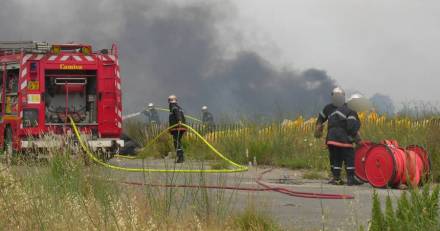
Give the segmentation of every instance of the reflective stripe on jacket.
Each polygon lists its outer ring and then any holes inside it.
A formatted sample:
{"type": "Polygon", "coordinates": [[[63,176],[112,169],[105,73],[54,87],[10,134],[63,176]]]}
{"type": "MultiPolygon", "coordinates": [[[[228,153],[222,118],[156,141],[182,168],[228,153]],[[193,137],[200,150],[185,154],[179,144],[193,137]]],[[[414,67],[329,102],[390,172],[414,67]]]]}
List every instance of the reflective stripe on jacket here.
{"type": "Polygon", "coordinates": [[[340,107],[337,107],[329,103],[318,116],[317,124],[322,124],[328,121],[328,131],[326,141],[327,144],[337,146],[352,147],[361,125],[358,116],[356,112],[348,108],[346,104],[340,107]]]}

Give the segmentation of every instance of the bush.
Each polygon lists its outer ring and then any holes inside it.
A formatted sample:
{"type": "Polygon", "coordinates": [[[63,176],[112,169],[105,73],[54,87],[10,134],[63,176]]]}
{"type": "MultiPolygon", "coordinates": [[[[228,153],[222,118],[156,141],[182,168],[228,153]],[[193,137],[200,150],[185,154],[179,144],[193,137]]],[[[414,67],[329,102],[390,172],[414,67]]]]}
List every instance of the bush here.
{"type": "Polygon", "coordinates": [[[415,231],[440,230],[439,215],[439,196],[440,188],[437,184],[431,192],[431,188],[429,185],[425,185],[422,189],[412,189],[407,193],[405,190],[397,201],[397,207],[394,208],[389,194],[386,198],[386,203],[385,212],[382,211],[379,198],[376,191],[373,195],[372,217],[369,230],[374,231],[415,231]]]}

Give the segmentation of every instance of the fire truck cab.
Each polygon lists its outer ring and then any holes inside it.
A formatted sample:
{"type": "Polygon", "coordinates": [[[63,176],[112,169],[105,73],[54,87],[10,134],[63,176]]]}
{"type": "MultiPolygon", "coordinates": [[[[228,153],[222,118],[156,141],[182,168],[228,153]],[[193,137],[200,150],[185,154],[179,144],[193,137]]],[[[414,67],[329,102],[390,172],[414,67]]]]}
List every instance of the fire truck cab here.
{"type": "Polygon", "coordinates": [[[91,45],[78,43],[60,44],[51,44],[44,42],[27,41],[29,42],[0,42],[0,146],[6,153],[21,152],[31,149],[41,149],[64,145],[59,142],[48,142],[47,137],[52,136],[73,137],[69,117],[73,119],[81,132],[87,137],[89,147],[94,151],[99,151],[111,155],[116,153],[125,144],[120,138],[122,130],[122,116],[121,83],[119,71],[118,52],[116,45],[109,49],[94,51],[91,45]]]}

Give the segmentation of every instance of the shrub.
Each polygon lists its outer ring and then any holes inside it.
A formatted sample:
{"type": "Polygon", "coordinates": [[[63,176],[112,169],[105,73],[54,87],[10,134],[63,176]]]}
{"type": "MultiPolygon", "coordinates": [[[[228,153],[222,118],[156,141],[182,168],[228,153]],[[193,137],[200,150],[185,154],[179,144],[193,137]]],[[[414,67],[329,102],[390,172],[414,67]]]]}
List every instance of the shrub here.
{"type": "Polygon", "coordinates": [[[439,215],[439,198],[440,186],[435,186],[432,191],[430,185],[426,185],[421,189],[412,189],[408,192],[404,191],[398,199],[396,208],[393,207],[390,195],[386,196],[386,203],[385,212],[381,211],[380,201],[376,191],[373,194],[373,199],[372,216],[369,230],[374,231],[415,231],[436,230],[440,230],[439,215]]]}

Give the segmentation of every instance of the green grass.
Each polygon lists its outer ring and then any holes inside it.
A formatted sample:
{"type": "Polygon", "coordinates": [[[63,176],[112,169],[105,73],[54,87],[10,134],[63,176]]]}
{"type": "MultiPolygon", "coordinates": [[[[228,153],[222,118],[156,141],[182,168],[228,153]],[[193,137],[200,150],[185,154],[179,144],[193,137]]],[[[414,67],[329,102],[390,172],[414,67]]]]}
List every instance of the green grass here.
{"type": "MultiPolygon", "coordinates": [[[[232,197],[223,190],[161,188],[149,187],[134,187],[120,184],[111,180],[118,179],[119,173],[112,172],[95,165],[84,166],[84,159],[66,148],[61,150],[49,150],[47,163],[31,163],[24,161],[10,168],[0,164],[0,230],[63,230],[68,229],[87,230],[91,229],[102,230],[281,230],[271,217],[252,208],[239,212],[232,210],[232,197]]],[[[255,159],[259,165],[271,165],[297,169],[306,169],[304,178],[313,179],[320,177],[320,173],[328,170],[328,155],[322,139],[314,139],[310,130],[286,127],[276,124],[256,124],[246,123],[245,127],[237,127],[232,130],[218,130],[215,138],[210,141],[216,148],[229,158],[244,165],[255,159]]],[[[439,192],[438,186],[431,190],[427,186],[421,190],[415,189],[403,194],[394,205],[389,198],[383,211],[377,197],[374,201],[371,225],[375,227],[395,227],[388,230],[439,230],[438,200],[439,192]]],[[[440,180],[440,125],[436,121],[426,125],[409,128],[397,123],[399,119],[388,119],[384,125],[371,122],[364,123],[361,131],[364,138],[376,141],[386,138],[398,139],[402,145],[417,144],[426,147],[431,154],[433,166],[433,180],[440,180]]],[[[221,160],[200,140],[188,134],[184,140],[187,158],[204,161],[215,169],[229,167],[221,160]]],[[[144,183],[151,183],[173,184],[177,182],[187,184],[207,184],[207,176],[203,174],[191,175],[169,173],[167,174],[146,174],[141,177],[144,183]]],[[[157,143],[144,151],[143,155],[156,158],[173,150],[169,135],[165,134],[157,143]]],[[[156,134],[154,129],[140,126],[132,126],[139,143],[145,144],[156,134]]],[[[223,185],[225,180],[220,174],[216,182],[223,185]]]]}
{"type": "Polygon", "coordinates": [[[386,196],[385,209],[382,209],[378,194],[375,191],[373,195],[372,217],[370,223],[370,231],[377,231],[387,230],[394,231],[415,231],[436,230],[440,230],[439,197],[440,188],[438,185],[431,189],[430,185],[426,185],[421,189],[412,189],[408,192],[404,191],[393,206],[391,195],[386,196]]]}
{"type": "MultiPolygon", "coordinates": [[[[227,157],[241,164],[246,164],[255,159],[259,165],[268,165],[284,167],[291,169],[311,169],[319,171],[329,171],[328,152],[324,143],[324,139],[314,139],[313,134],[313,123],[296,126],[284,126],[279,123],[263,124],[245,122],[238,125],[219,125],[216,131],[209,134],[205,134],[211,144],[227,157]]],[[[439,183],[440,179],[440,135],[440,121],[434,117],[417,120],[413,119],[397,117],[393,118],[386,118],[383,122],[367,119],[363,120],[362,127],[360,131],[363,139],[378,142],[385,139],[396,139],[402,147],[414,144],[425,147],[430,154],[432,161],[432,179],[439,183]]],[[[189,138],[187,133],[184,144],[189,158],[201,160],[220,160],[209,148],[197,138],[189,138]]],[[[152,131],[139,125],[133,126],[127,124],[126,128],[129,134],[143,134],[144,144],[154,135],[147,135],[152,131]]],[[[152,156],[160,156],[158,149],[173,150],[169,139],[163,138],[163,140],[154,145],[151,150],[146,151],[152,156]]],[[[163,135],[170,137],[167,133],[163,135]]]]}
{"type": "Polygon", "coordinates": [[[282,229],[269,216],[262,212],[257,210],[252,206],[250,206],[240,213],[234,218],[234,224],[237,230],[244,231],[281,231],[282,229]]]}

